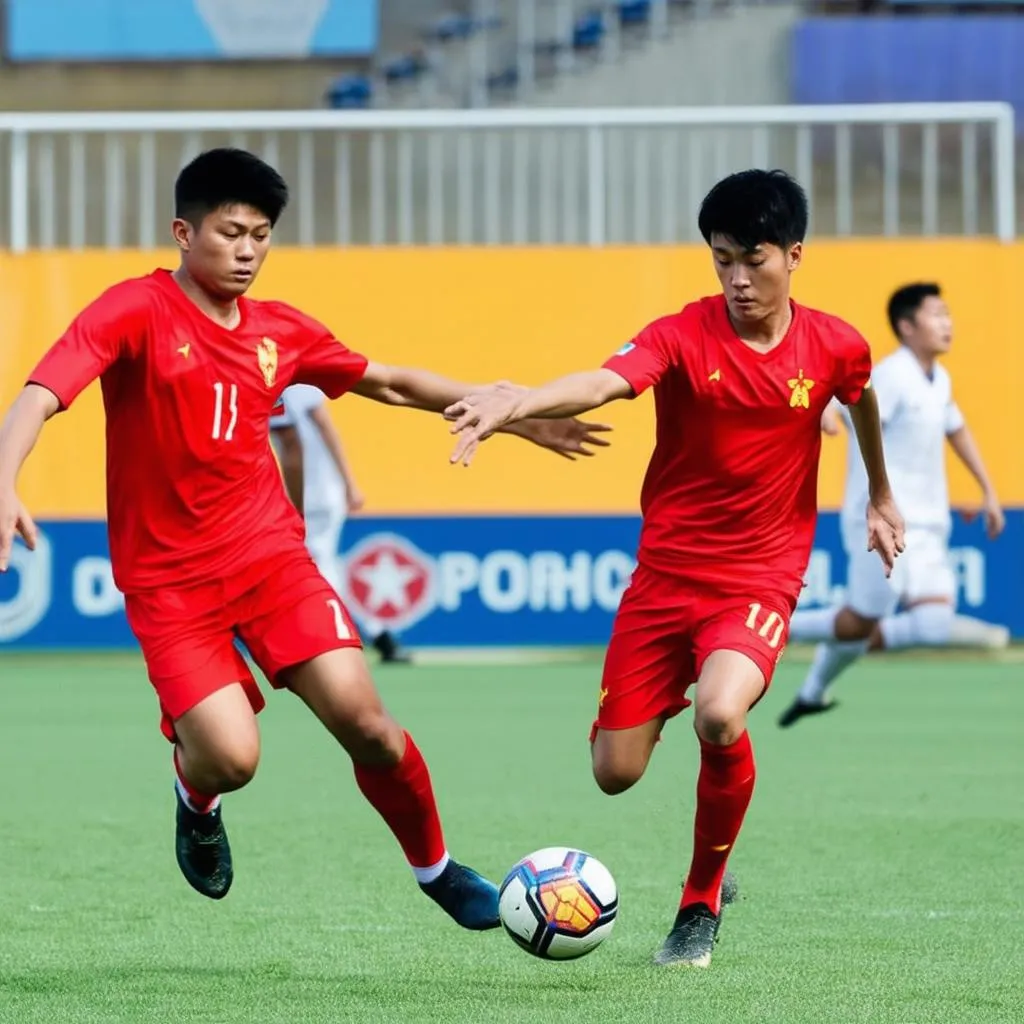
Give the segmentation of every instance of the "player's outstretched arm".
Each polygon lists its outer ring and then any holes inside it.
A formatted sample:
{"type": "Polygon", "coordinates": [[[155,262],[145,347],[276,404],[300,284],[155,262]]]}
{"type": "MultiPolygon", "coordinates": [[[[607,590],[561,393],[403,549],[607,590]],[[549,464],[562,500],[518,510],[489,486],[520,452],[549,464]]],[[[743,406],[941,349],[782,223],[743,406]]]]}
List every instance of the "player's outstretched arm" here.
{"type": "Polygon", "coordinates": [[[515,385],[504,383],[492,386],[463,384],[426,370],[392,366],[370,361],[362,378],[352,389],[355,393],[383,404],[436,412],[442,412],[449,405],[468,393],[500,386],[515,390],[515,385]]]}
{"type": "Polygon", "coordinates": [[[0,427],[0,573],[7,570],[15,534],[21,536],[31,550],[35,547],[37,532],[34,522],[16,494],[16,481],[21,468],[34,446],[46,421],[58,411],[59,401],[53,393],[39,385],[29,384],[16,399],[0,427]]]}
{"type": "Polygon", "coordinates": [[[451,433],[462,435],[450,459],[453,464],[462,461],[467,466],[480,442],[500,430],[508,430],[513,424],[542,419],[569,417],[598,408],[614,400],[633,397],[633,389],[625,379],[613,370],[603,368],[568,375],[533,389],[517,392],[498,390],[470,393],[444,410],[446,418],[453,421],[451,433]]]}
{"type": "MultiPolygon", "coordinates": [[[[497,395],[518,396],[526,394],[529,389],[505,382],[485,386],[463,384],[424,370],[396,367],[370,362],[362,379],[353,389],[356,393],[385,404],[443,413],[466,395],[497,395]]],[[[573,418],[573,412],[547,414],[553,421],[549,422],[526,415],[498,426],[494,429],[516,435],[571,459],[578,455],[591,455],[588,446],[605,447],[607,443],[595,435],[609,431],[610,427],[603,424],[584,423],[573,418]]],[[[580,406],[580,410],[596,407],[604,402],[598,401],[580,406]]]]}
{"type": "MultiPolygon", "coordinates": [[[[989,539],[994,539],[1000,535],[1005,526],[1005,516],[993,484],[988,474],[978,446],[966,423],[962,423],[960,427],[947,435],[948,441],[959,459],[977,482],[982,492],[982,510],[985,520],[986,531],[989,539]]],[[[965,516],[969,520],[975,518],[976,512],[965,516]]]]}
{"type": "Polygon", "coordinates": [[[885,566],[887,576],[892,570],[895,559],[904,549],[904,522],[893,497],[886,470],[882,440],[882,428],[877,397],[873,389],[865,387],[857,402],[849,405],[849,412],[867,474],[869,489],[869,502],[867,512],[868,538],[868,550],[877,551],[885,566]]]}

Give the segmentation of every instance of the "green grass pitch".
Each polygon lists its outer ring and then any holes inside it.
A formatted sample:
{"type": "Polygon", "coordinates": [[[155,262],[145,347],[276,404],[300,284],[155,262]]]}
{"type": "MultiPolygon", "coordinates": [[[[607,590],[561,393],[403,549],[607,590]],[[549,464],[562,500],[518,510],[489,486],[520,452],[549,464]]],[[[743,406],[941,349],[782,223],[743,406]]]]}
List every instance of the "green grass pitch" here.
{"type": "Polygon", "coordinates": [[[711,970],[661,973],[648,963],[672,919],[688,854],[697,748],[686,717],[670,724],[646,779],[627,795],[605,798],[591,781],[586,739],[597,693],[598,663],[400,668],[377,673],[387,704],[413,733],[430,761],[452,852],[497,879],[522,855],[547,844],[573,844],[602,858],[620,883],[621,913],[611,938],[591,956],[566,965],[536,962],[501,933],[465,934],[418,892],[391,837],[356,791],[348,761],[294,697],[274,693],[263,717],[264,759],[254,784],[225,802],[236,862],[235,888],[222,904],[205,901],[186,886],[174,865],[170,750],[158,734],[155,704],[137,658],[125,656],[17,656],[1,655],[0,774],[0,1022],[15,1024],[315,1024],[319,1022],[485,1024],[662,1022],[716,1024],[1020,1024],[1024,1016],[1024,682],[1015,661],[953,657],[871,659],[854,668],[840,686],[841,710],[780,733],[773,720],[803,674],[799,657],[786,657],[771,693],[751,716],[759,774],[753,805],[732,861],[744,897],[726,916],[711,970]]]}

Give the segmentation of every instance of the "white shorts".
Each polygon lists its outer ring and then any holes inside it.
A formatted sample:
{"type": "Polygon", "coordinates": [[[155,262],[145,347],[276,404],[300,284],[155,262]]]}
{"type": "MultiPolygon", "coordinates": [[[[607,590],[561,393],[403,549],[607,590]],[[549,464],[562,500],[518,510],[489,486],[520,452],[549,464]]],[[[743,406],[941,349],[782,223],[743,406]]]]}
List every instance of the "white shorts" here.
{"type": "Polygon", "coordinates": [[[342,507],[327,509],[305,509],[306,537],[306,546],[321,573],[336,591],[341,592],[341,580],[339,548],[341,535],[345,520],[345,512],[342,507]]]}
{"type": "Polygon", "coordinates": [[[848,558],[848,567],[845,603],[862,617],[879,619],[893,612],[900,603],[912,603],[927,598],[943,598],[955,604],[956,586],[954,574],[949,564],[948,531],[940,529],[907,529],[905,550],[896,560],[892,575],[887,579],[878,553],[866,551],[866,531],[844,530],[843,539],[848,558]]]}

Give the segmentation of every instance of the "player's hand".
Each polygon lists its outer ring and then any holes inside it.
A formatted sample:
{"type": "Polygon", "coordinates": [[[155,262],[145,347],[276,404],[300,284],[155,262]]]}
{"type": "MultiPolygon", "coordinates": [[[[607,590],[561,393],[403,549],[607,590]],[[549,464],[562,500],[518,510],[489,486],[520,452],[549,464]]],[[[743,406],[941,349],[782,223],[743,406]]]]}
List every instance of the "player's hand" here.
{"type": "Polygon", "coordinates": [[[994,540],[1002,533],[1005,527],[1005,515],[998,499],[994,494],[985,494],[982,506],[980,510],[968,510],[961,513],[964,521],[970,523],[977,519],[980,514],[984,517],[985,528],[988,539],[994,540]]]}
{"type": "Polygon", "coordinates": [[[869,501],[867,511],[868,551],[877,551],[884,564],[887,577],[891,574],[896,558],[905,548],[905,528],[903,519],[891,494],[869,501]]]}
{"type": "Polygon", "coordinates": [[[450,458],[452,465],[461,462],[468,467],[481,442],[506,425],[513,417],[522,391],[513,386],[507,387],[502,384],[482,392],[471,394],[446,408],[444,414],[445,418],[452,422],[451,433],[461,435],[450,458]]]}
{"type": "Polygon", "coordinates": [[[35,550],[38,531],[32,518],[13,489],[0,490],[0,572],[6,572],[9,566],[10,558],[15,536],[20,535],[30,550],[35,550]]]}
{"type": "Polygon", "coordinates": [[[578,456],[592,457],[596,453],[586,446],[608,447],[611,443],[596,435],[611,431],[612,427],[605,424],[585,422],[575,418],[570,419],[528,419],[515,424],[513,428],[520,436],[565,458],[573,460],[578,456]]]}
{"type": "Polygon", "coordinates": [[[365,505],[365,497],[357,488],[351,488],[347,491],[346,500],[346,505],[349,513],[354,513],[360,511],[365,505]]]}

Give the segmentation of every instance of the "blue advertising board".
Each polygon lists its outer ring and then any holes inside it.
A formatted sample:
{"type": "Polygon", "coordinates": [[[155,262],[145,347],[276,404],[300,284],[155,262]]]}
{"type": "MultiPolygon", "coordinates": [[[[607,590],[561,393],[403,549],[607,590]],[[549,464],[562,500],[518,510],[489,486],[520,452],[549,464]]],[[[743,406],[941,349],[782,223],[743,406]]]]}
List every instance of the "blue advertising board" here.
{"type": "Polygon", "coordinates": [[[249,59],[318,56],[367,56],[376,50],[378,39],[378,0],[151,0],[6,0],[6,56],[13,61],[121,61],[249,59]]]}
{"type": "MultiPolygon", "coordinates": [[[[400,631],[410,646],[581,646],[606,643],[616,606],[631,572],[639,522],[635,517],[477,517],[356,518],[347,525],[342,556],[343,594],[357,622],[384,624],[400,631]]],[[[0,649],[131,648],[134,643],[125,619],[122,598],[111,577],[105,523],[62,521],[41,523],[41,542],[35,554],[17,546],[12,571],[0,578],[0,649]]],[[[962,611],[1008,626],[1015,637],[1024,637],[1024,510],[1012,510],[1005,535],[993,544],[985,540],[980,524],[955,523],[951,552],[962,611]]],[[[840,596],[845,570],[837,514],[822,514],[800,606],[824,605],[840,596]]]]}

